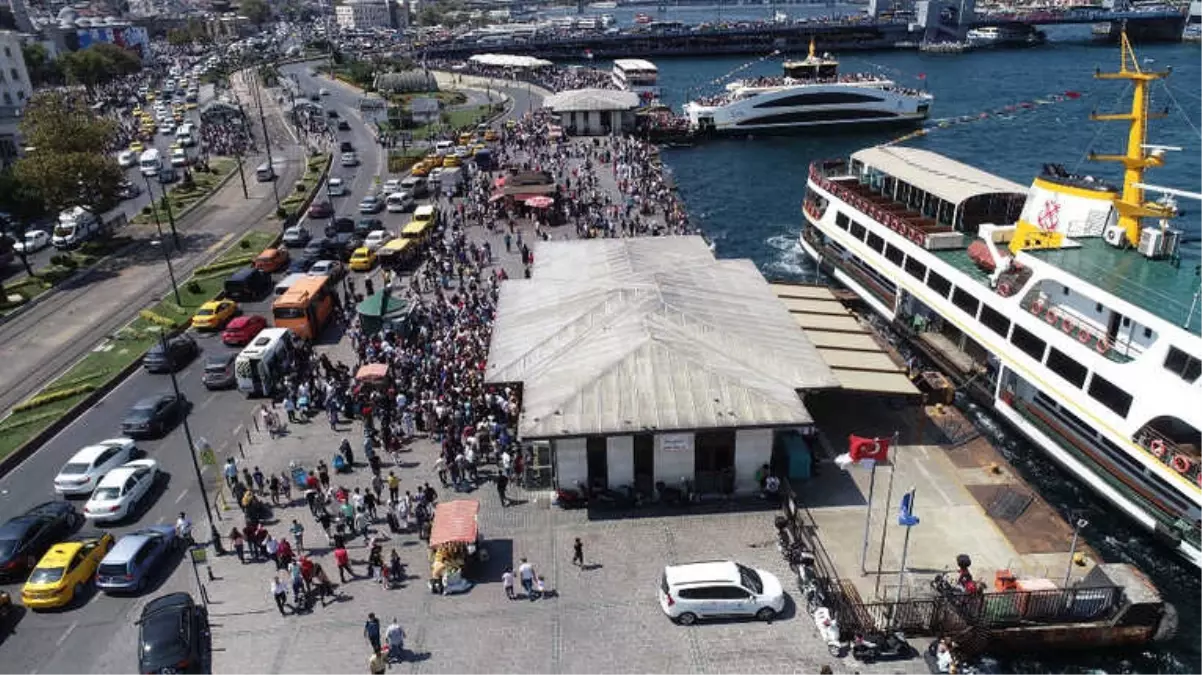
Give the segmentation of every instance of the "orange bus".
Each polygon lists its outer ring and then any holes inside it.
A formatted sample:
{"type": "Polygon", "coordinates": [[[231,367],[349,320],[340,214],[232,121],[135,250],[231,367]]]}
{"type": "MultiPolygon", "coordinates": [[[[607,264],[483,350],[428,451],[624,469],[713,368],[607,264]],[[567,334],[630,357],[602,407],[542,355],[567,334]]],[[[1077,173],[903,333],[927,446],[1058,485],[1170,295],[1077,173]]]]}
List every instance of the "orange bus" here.
{"type": "Polygon", "coordinates": [[[282,295],[277,298],[272,305],[273,325],[279,328],[289,328],[300,338],[313,340],[317,338],[328,321],[333,311],[334,300],[328,277],[322,276],[301,278],[282,295]]]}

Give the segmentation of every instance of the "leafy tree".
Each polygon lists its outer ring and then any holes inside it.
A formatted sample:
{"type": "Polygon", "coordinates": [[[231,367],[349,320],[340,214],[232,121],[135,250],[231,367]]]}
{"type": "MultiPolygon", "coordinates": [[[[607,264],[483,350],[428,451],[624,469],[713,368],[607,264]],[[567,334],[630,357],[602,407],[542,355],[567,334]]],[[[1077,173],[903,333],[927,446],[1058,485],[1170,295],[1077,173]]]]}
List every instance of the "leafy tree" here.
{"type": "Polygon", "coordinates": [[[267,3],[263,0],[241,0],[239,8],[239,13],[244,16],[256,25],[260,25],[266,22],[270,18],[271,10],[267,3]]]}
{"type": "Polygon", "coordinates": [[[70,82],[83,85],[90,89],[113,80],[138,72],[141,68],[141,61],[137,54],[120,46],[108,43],[97,43],[83,50],[67,54],[62,57],[63,68],[70,82]]]}
{"type": "Polygon", "coordinates": [[[21,135],[33,149],[15,163],[15,178],[26,185],[36,186],[47,211],[54,213],[77,206],[98,214],[117,203],[120,186],[124,176],[114,157],[107,153],[115,138],[116,125],[111,119],[95,117],[84,98],[60,92],[44,91],[36,94],[26,109],[20,125],[21,135]]]}
{"type": "MultiPolygon", "coordinates": [[[[45,215],[45,206],[37,187],[19,180],[11,168],[0,172],[0,209],[7,213],[10,233],[14,241],[22,241],[30,225],[45,215]]],[[[29,276],[36,276],[29,263],[27,252],[16,249],[16,253],[29,276]]]]}
{"type": "Polygon", "coordinates": [[[44,44],[35,42],[22,45],[22,52],[32,83],[36,87],[47,85],[55,85],[62,84],[64,80],[63,71],[60,62],[50,59],[44,44]]]}

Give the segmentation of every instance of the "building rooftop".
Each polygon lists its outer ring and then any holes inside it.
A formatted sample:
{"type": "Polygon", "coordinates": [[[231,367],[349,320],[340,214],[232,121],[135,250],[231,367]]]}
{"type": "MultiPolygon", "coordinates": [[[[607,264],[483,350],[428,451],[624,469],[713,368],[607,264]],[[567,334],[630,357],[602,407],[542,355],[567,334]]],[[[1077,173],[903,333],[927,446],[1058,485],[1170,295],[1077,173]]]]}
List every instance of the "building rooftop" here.
{"type": "Polygon", "coordinates": [[[1099,238],[1074,239],[1080,247],[1049,250],[1025,250],[1020,256],[1028,255],[1057,267],[1089,283],[1196,335],[1202,326],[1202,306],[1193,307],[1194,299],[1202,284],[1198,272],[1198,255],[1183,255],[1180,266],[1166,260],[1151,260],[1132,250],[1112,247],[1099,238]]]}
{"type": "Polygon", "coordinates": [[[813,422],[799,395],[799,391],[838,387],[840,383],[749,260],[716,260],[700,236],[537,242],[532,279],[507,281],[502,285],[486,373],[488,383],[523,383],[523,406],[518,433],[525,439],[640,432],[764,426],[799,426],[813,422]]]}
{"type": "Polygon", "coordinates": [[[973,197],[999,193],[1011,193],[1025,196],[1028,189],[1018,184],[930,151],[916,148],[897,146],[878,146],[855,152],[850,158],[883,172],[953,204],[959,204],[973,197]]]}
{"type": "Polygon", "coordinates": [[[600,89],[578,89],[566,91],[547,97],[544,101],[544,106],[558,113],[566,112],[632,110],[640,106],[640,100],[637,92],[600,89]]]}

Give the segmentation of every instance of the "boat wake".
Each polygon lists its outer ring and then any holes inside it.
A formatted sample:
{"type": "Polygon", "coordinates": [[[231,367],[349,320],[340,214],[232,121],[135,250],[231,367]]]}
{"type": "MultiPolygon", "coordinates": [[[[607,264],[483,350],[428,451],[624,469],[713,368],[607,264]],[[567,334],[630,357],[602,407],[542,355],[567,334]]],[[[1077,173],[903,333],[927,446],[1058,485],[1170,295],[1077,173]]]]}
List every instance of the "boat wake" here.
{"type": "Polygon", "coordinates": [[[806,255],[800,244],[798,234],[778,234],[767,239],[766,243],[776,252],[772,259],[765,266],[765,275],[769,277],[782,277],[786,279],[795,281],[806,280],[813,280],[817,272],[815,267],[806,255]]]}

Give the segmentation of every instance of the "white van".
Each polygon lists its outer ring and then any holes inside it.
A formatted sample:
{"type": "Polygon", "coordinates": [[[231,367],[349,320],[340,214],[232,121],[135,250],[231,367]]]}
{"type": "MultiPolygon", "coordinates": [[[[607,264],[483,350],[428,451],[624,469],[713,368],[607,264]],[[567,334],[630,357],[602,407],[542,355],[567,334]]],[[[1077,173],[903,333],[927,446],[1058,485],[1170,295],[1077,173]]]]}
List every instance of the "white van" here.
{"type": "Polygon", "coordinates": [[[753,617],[770,622],[785,608],[785,598],[781,582],[769,572],[748,567],[732,561],[709,561],[665,566],[657,593],[661,608],[668,617],[681,625],[690,625],[702,618],[753,617]]]}
{"type": "Polygon", "coordinates": [[[73,209],[62,211],[52,233],[51,244],[57,249],[67,249],[72,248],[91,238],[102,229],[102,224],[96,215],[76,205],[73,209]]]}
{"type": "Polygon", "coordinates": [[[153,176],[157,175],[163,165],[159,150],[152,148],[144,151],[141,155],[139,161],[139,166],[142,174],[146,176],[153,176]]]}
{"type": "Polygon", "coordinates": [[[452,151],[455,146],[455,142],[448,140],[441,140],[436,143],[435,148],[436,154],[441,157],[446,155],[452,151]]]}
{"type": "Polygon", "coordinates": [[[180,143],[185,146],[195,146],[197,142],[195,136],[195,125],[189,122],[180,125],[176,131],[175,136],[180,143]]]}
{"type": "Polygon", "coordinates": [[[412,196],[404,192],[393,192],[386,197],[386,208],[389,213],[397,213],[404,212],[416,205],[412,196]]]}

